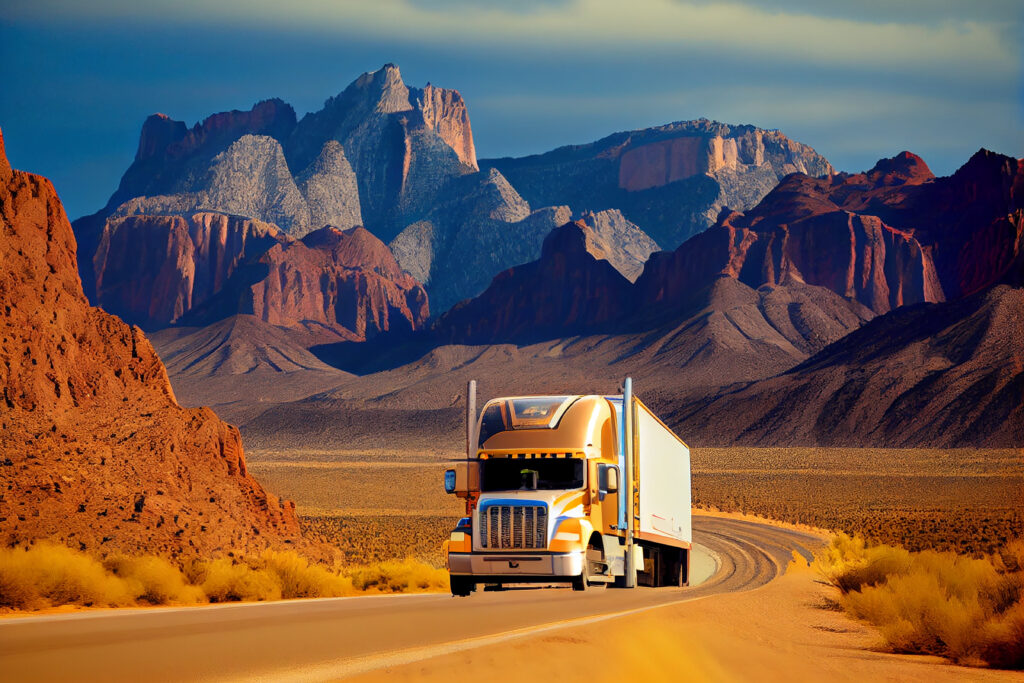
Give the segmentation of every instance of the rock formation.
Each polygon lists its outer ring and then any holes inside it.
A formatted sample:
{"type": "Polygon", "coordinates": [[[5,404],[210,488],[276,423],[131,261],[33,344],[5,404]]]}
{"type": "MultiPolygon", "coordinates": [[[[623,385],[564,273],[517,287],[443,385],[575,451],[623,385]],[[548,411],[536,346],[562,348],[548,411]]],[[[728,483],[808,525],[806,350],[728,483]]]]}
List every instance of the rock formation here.
{"type": "Polygon", "coordinates": [[[328,226],[296,240],[269,224],[233,216],[203,212],[178,216],[130,216],[107,219],[94,260],[96,279],[95,299],[104,309],[151,329],[175,323],[204,325],[242,312],[275,325],[294,326],[309,323],[322,323],[343,339],[362,340],[381,332],[419,329],[429,316],[426,292],[411,276],[401,270],[386,246],[361,227],[344,231],[328,226]]]}
{"type": "Polygon", "coordinates": [[[0,543],[11,544],[49,537],[79,548],[102,553],[117,551],[207,556],[301,542],[293,504],[270,495],[248,475],[239,432],[208,409],[184,409],[176,403],[164,367],[142,331],[87,303],[76,269],[76,246],[71,227],[52,185],[42,177],[10,169],[0,147],[0,263],[0,383],[3,393],[0,415],[0,543]]]}
{"type": "Polygon", "coordinates": [[[239,217],[206,212],[182,215],[159,216],[137,215],[111,218],[105,222],[93,260],[95,279],[94,301],[106,310],[131,322],[149,328],[158,328],[176,322],[186,313],[208,301],[222,290],[238,269],[255,260],[273,246],[290,239],[273,225],[239,217]]]}
{"type": "Polygon", "coordinates": [[[593,143],[560,148],[538,156],[484,160],[481,167],[499,169],[532,205],[568,204],[578,211],[617,208],[661,245],[670,249],[713,224],[720,209],[726,206],[741,211],[752,207],[785,176],[798,171],[814,176],[832,174],[832,166],[811,148],[793,141],[779,132],[759,129],[752,126],[732,126],[702,119],[612,135],[593,143]]]}
{"type": "Polygon", "coordinates": [[[421,328],[429,317],[427,295],[421,285],[400,268],[388,248],[368,231],[360,227],[344,231],[329,226],[308,235],[301,240],[277,245],[260,257],[258,264],[266,267],[267,275],[247,286],[239,283],[227,289],[238,289],[239,312],[252,314],[261,320],[276,325],[286,325],[296,320],[320,322],[331,327],[350,331],[352,339],[361,341],[383,332],[409,332],[421,328]]]}
{"type": "Polygon", "coordinates": [[[495,274],[507,268],[534,260],[539,256],[543,241],[552,229],[568,221],[571,215],[568,207],[548,207],[534,212],[502,175],[493,171],[469,175],[453,181],[438,197],[433,209],[422,218],[406,227],[389,245],[400,265],[425,284],[434,312],[443,312],[459,301],[481,294],[495,274]]]}
{"type": "Polygon", "coordinates": [[[829,182],[795,174],[784,181],[750,213],[724,212],[715,226],[686,242],[673,252],[654,255],[637,284],[647,305],[664,307],[669,315],[684,296],[717,275],[731,276],[754,288],[766,283],[772,285],[799,282],[826,287],[840,295],[860,302],[878,314],[899,306],[925,301],[945,300],[930,254],[911,234],[889,227],[875,216],[863,216],[844,211],[824,201],[809,209],[801,193],[806,186],[829,182]]]}

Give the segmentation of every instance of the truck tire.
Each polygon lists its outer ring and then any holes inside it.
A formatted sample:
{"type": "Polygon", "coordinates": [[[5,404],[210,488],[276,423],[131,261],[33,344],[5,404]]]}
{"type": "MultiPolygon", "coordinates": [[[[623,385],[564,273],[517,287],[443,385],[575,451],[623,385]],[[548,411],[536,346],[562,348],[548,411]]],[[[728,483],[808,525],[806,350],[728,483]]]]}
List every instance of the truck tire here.
{"type": "Polygon", "coordinates": [[[580,575],[572,579],[572,587],[574,591],[587,591],[589,585],[588,576],[589,578],[588,564],[585,558],[584,559],[580,575]]]}
{"type": "Polygon", "coordinates": [[[473,590],[475,590],[475,583],[470,578],[461,576],[450,576],[450,587],[452,595],[458,597],[468,597],[473,590]]]}

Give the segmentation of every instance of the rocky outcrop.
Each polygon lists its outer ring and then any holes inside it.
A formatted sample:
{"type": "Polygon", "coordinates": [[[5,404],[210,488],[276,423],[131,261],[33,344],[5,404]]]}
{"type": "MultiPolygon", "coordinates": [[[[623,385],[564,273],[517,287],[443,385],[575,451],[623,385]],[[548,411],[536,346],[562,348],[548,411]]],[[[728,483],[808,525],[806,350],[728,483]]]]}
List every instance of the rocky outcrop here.
{"type": "Polygon", "coordinates": [[[487,343],[501,341],[538,340],[558,336],[575,335],[598,330],[619,318],[626,307],[630,288],[630,282],[610,264],[594,237],[592,229],[580,220],[554,229],[545,240],[540,259],[499,273],[484,293],[474,299],[460,303],[439,319],[434,332],[447,343],[487,343]]]}
{"type": "Polygon", "coordinates": [[[628,220],[616,208],[599,212],[585,212],[580,219],[591,229],[586,235],[597,245],[596,247],[615,268],[631,282],[635,282],[643,270],[644,265],[651,254],[659,250],[657,243],[637,226],[628,220]]]}
{"type": "Polygon", "coordinates": [[[1024,330],[1024,290],[999,285],[985,293],[952,302],[905,307],[879,317],[784,374],[725,391],[720,396],[679,406],[666,417],[697,445],[900,447],[1019,447],[1024,441],[1024,360],[1020,342],[1024,330]]]}
{"type": "MultiPolygon", "coordinates": [[[[826,284],[835,291],[857,297],[878,312],[884,309],[877,304],[888,290],[891,308],[904,303],[959,298],[1003,282],[1018,283],[1024,275],[1024,233],[1021,228],[1021,217],[1024,212],[1024,161],[981,150],[951,177],[935,178],[922,159],[908,152],[880,161],[867,173],[839,174],[823,179],[798,174],[787,178],[756,207],[743,216],[724,216],[720,222],[759,232],[787,230],[792,240],[796,225],[814,229],[820,235],[839,235],[844,222],[855,228],[863,263],[855,268],[853,288],[842,289],[842,283],[826,284]],[[886,248],[872,247],[869,260],[862,237],[886,248]],[[821,231],[826,224],[833,224],[832,231],[821,231]],[[900,247],[894,261],[892,246],[900,247]]],[[[845,269],[833,259],[816,268],[841,277],[845,269]]],[[[832,254],[846,250],[836,242],[832,254]]],[[[800,272],[807,276],[807,268],[799,267],[800,272]]],[[[824,271],[812,277],[822,278],[824,271]]]]}
{"type": "MultiPolygon", "coordinates": [[[[425,285],[434,311],[439,314],[460,301],[477,295],[484,291],[495,274],[510,267],[535,260],[540,256],[542,243],[551,230],[569,220],[572,215],[568,207],[548,207],[534,211],[498,171],[492,171],[468,175],[451,182],[448,188],[438,196],[434,208],[420,220],[408,225],[389,245],[400,265],[425,285]]],[[[622,231],[629,231],[620,224],[622,231]]]]}
{"type": "Polygon", "coordinates": [[[724,213],[716,226],[684,243],[675,252],[657,254],[651,259],[638,283],[641,298],[648,306],[665,308],[665,315],[673,315],[685,295],[718,275],[733,277],[756,289],[763,284],[782,285],[797,282],[825,287],[842,296],[858,301],[878,314],[906,304],[945,300],[930,255],[912,235],[889,227],[875,216],[862,216],[823,205],[814,208],[822,213],[807,212],[804,204],[789,202],[790,185],[802,179],[797,175],[780,185],[777,196],[774,190],[751,214],[724,213]]]}
{"type": "Polygon", "coordinates": [[[180,216],[159,216],[137,215],[111,218],[105,223],[93,261],[96,282],[94,301],[106,310],[131,322],[150,328],[156,328],[177,322],[187,313],[209,301],[222,290],[239,269],[254,261],[273,246],[289,239],[273,225],[238,217],[205,212],[180,216]]]}
{"type": "Polygon", "coordinates": [[[266,267],[267,275],[250,285],[234,284],[228,291],[238,290],[239,312],[252,314],[261,320],[276,325],[287,325],[297,320],[318,322],[350,332],[354,340],[361,341],[384,332],[410,332],[422,327],[429,317],[427,296],[422,286],[400,268],[388,248],[364,228],[354,228],[346,231],[325,227],[297,241],[276,245],[259,258],[258,264],[266,267]]]}
{"type": "Polygon", "coordinates": [[[616,208],[664,247],[672,248],[713,224],[720,209],[726,206],[741,211],[752,207],[786,175],[800,172],[815,176],[832,174],[832,166],[811,148],[791,140],[777,131],[762,130],[751,126],[732,126],[702,119],[612,135],[594,143],[560,148],[544,154],[516,159],[482,160],[482,168],[498,168],[532,205],[568,204],[578,211],[616,208]]]}
{"type": "MultiPolygon", "coordinates": [[[[134,214],[167,215],[201,211],[226,213],[273,223],[296,238],[329,224],[344,228],[364,224],[387,240],[430,207],[435,196],[450,179],[478,170],[467,108],[458,92],[428,85],[421,90],[404,85],[397,66],[389,64],[376,72],[364,74],[336,97],[329,99],[322,110],[297,121],[293,108],[279,100],[260,102],[249,112],[234,111],[214,115],[190,128],[161,114],[151,116],[143,126],[137,156],[97,221],[109,216],[134,214]]],[[[98,234],[100,228],[84,224],[75,228],[98,234]]]]}
{"type": "Polygon", "coordinates": [[[0,164],[0,317],[0,386],[3,392],[0,414],[0,542],[6,545],[50,538],[93,552],[143,552],[200,557],[301,543],[294,505],[270,495],[248,473],[238,430],[220,421],[210,409],[184,409],[176,403],[164,367],[142,331],[87,303],[77,273],[74,235],[51,183],[40,176],[11,170],[5,159],[0,164]]]}

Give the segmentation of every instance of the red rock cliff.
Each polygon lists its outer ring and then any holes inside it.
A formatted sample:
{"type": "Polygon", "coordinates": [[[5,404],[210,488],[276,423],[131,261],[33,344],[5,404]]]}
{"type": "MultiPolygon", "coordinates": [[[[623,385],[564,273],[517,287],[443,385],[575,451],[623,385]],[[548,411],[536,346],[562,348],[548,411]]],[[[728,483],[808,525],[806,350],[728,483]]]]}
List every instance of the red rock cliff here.
{"type": "Polygon", "coordinates": [[[0,144],[0,388],[0,543],[9,544],[49,537],[90,551],[140,551],[201,556],[301,542],[293,504],[271,495],[248,475],[239,430],[221,421],[210,409],[184,409],[176,403],[165,370],[142,331],[87,303],[76,269],[76,243],[62,206],[49,180],[9,168],[0,144]]]}

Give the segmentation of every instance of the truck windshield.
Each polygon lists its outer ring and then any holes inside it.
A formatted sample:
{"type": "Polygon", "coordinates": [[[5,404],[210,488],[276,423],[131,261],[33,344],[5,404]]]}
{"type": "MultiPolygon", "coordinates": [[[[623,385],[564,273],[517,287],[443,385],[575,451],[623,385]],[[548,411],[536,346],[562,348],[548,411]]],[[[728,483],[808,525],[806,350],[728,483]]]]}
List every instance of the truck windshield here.
{"type": "Polygon", "coordinates": [[[511,459],[501,458],[482,461],[481,488],[484,492],[519,490],[556,490],[581,488],[584,484],[584,460],[577,458],[542,459],[511,459]]]}
{"type": "Polygon", "coordinates": [[[478,443],[478,447],[483,448],[484,443],[494,434],[508,430],[555,428],[557,421],[575,397],[567,396],[541,396],[509,399],[492,402],[485,409],[481,417],[478,443]]]}

